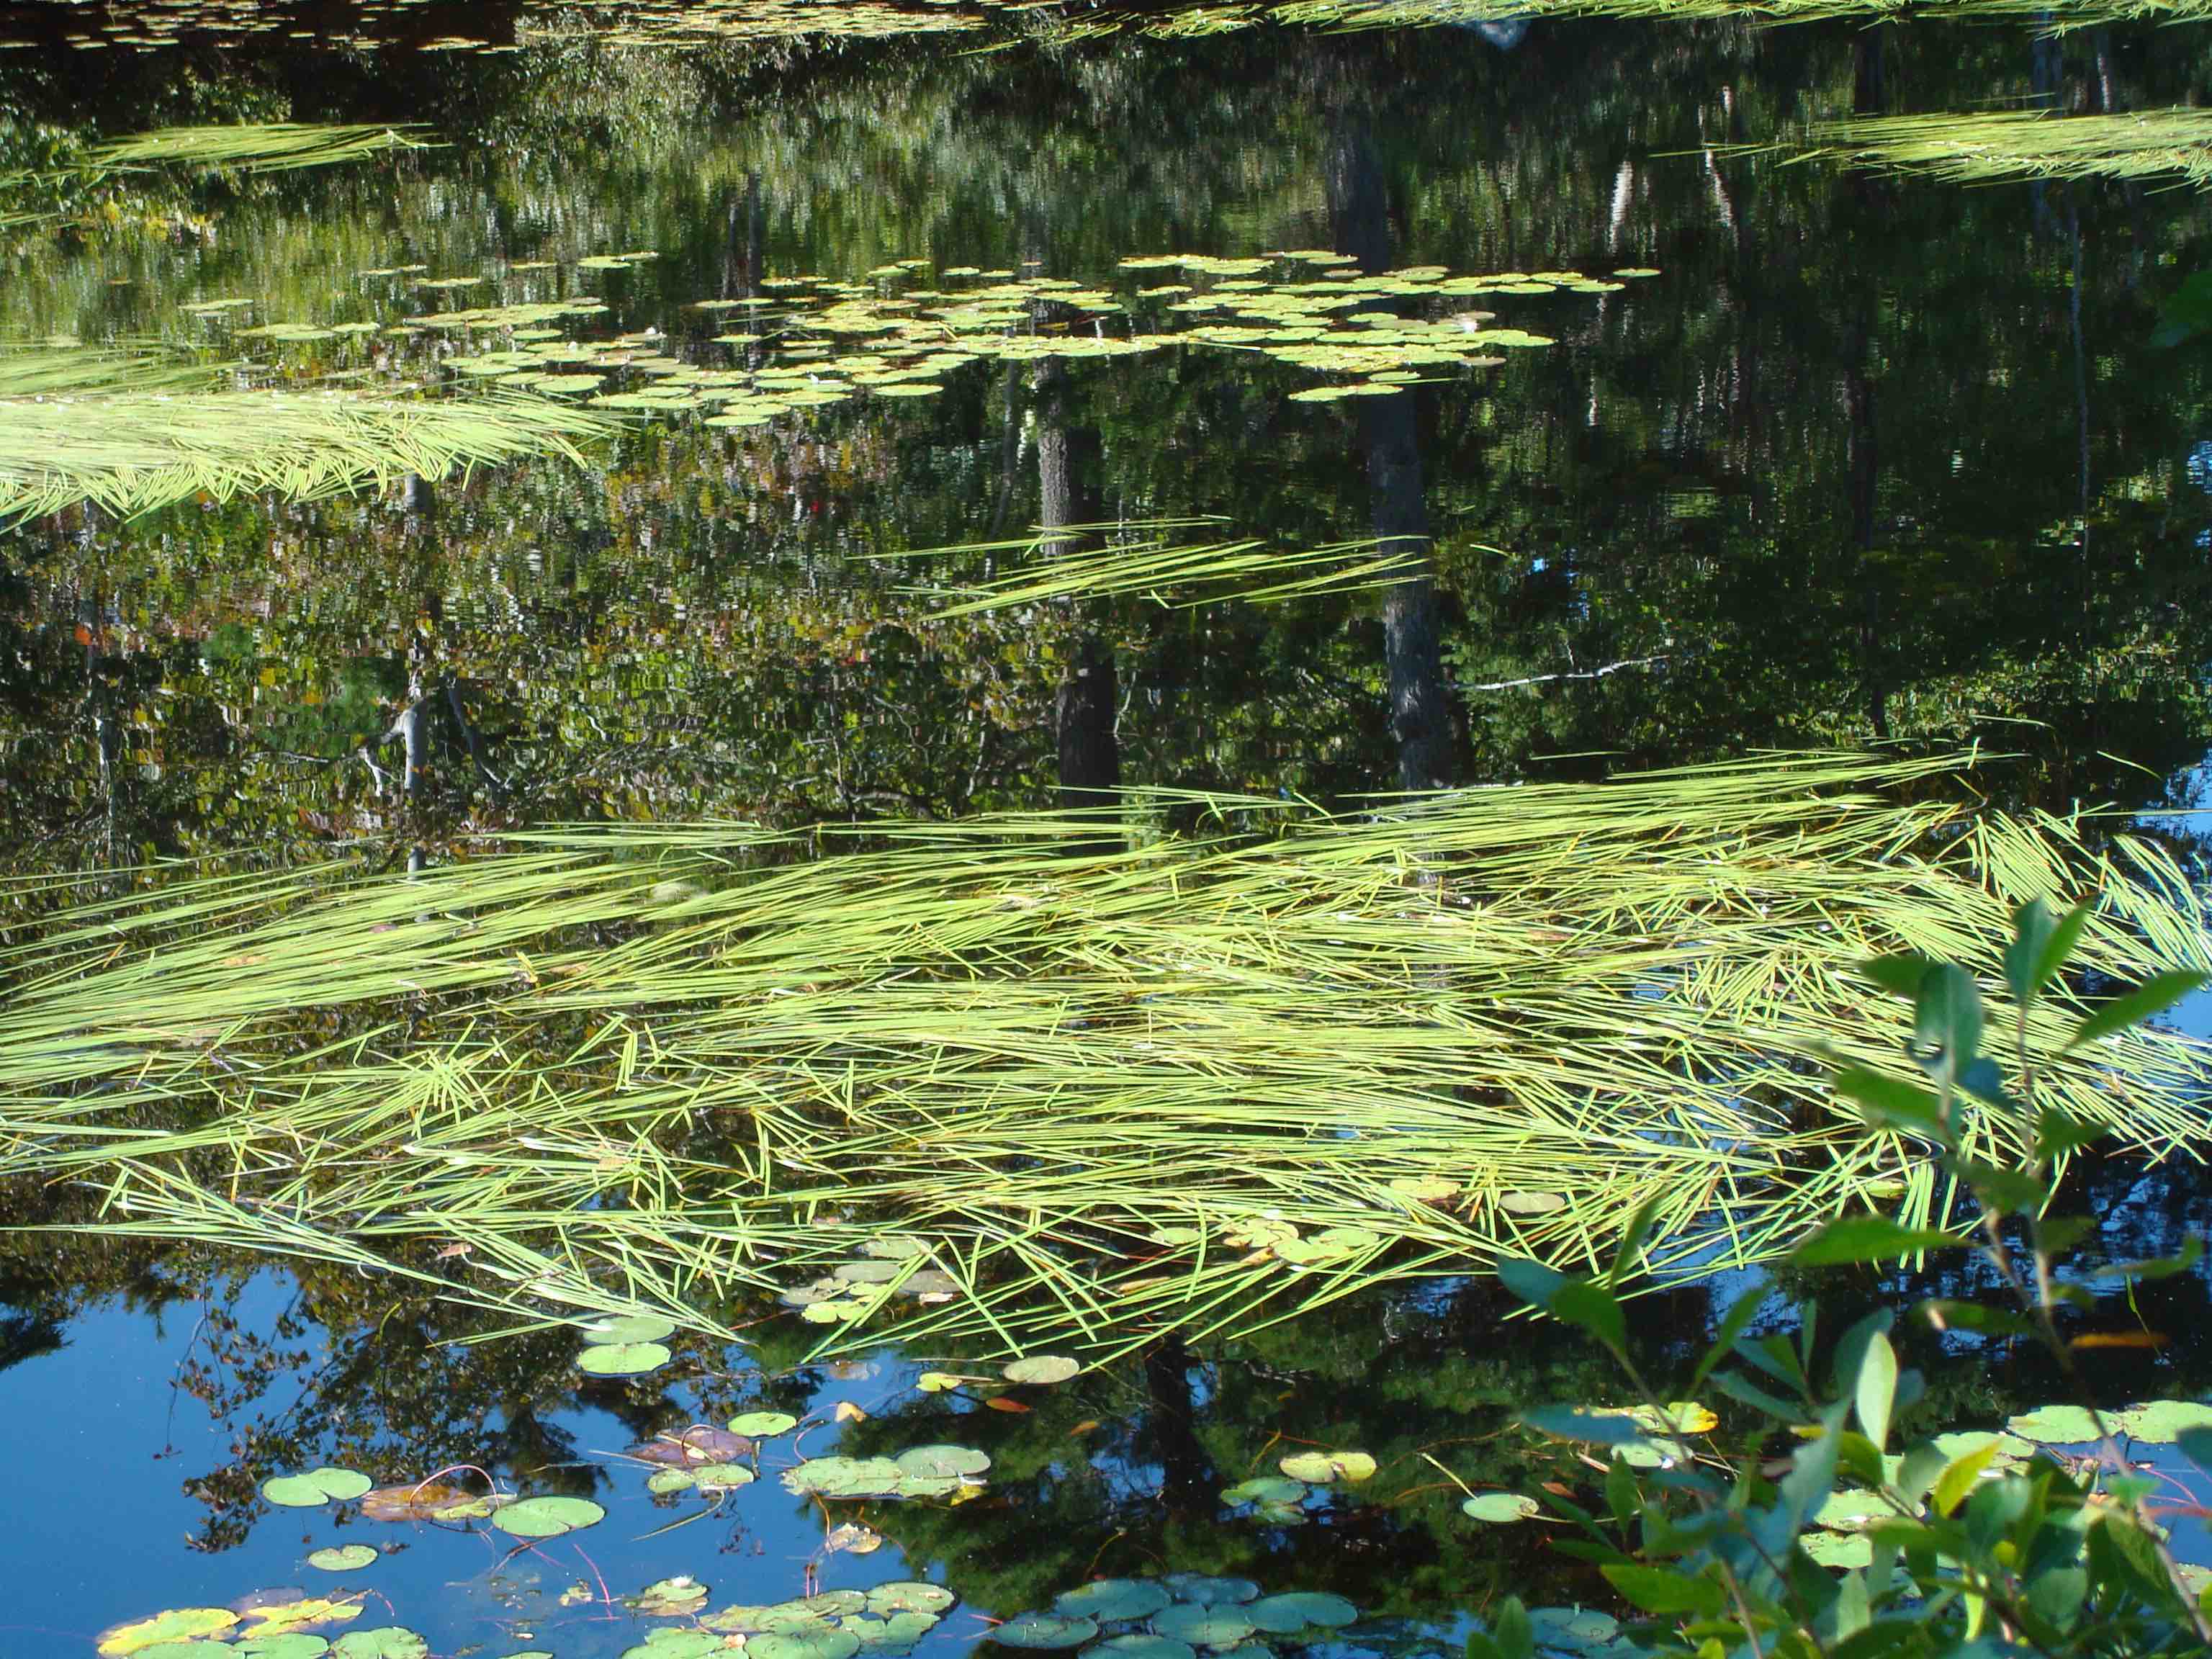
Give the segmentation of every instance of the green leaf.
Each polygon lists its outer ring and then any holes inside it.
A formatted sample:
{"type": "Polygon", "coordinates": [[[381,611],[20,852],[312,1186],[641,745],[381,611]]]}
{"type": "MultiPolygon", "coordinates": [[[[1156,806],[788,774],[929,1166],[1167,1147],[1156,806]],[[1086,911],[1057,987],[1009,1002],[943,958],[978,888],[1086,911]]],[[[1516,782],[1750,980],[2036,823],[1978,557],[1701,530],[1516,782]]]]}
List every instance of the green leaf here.
{"type": "Polygon", "coordinates": [[[1517,1597],[1508,1597],[1500,1607],[1492,1623],[1492,1635],[1504,1659],[1533,1659],[1535,1649],[1535,1636],[1532,1622],[1524,1606],[1517,1597]]]}
{"type": "Polygon", "coordinates": [[[1738,1340],[1756,1317],[1771,1288],[1771,1281],[1763,1277],[1753,1282],[1732,1302],[1719,1322],[1714,1340],[1699,1361],[1689,1382],[1688,1391],[1694,1393],[1718,1364],[1734,1351],[1738,1340]]]}
{"type": "Polygon", "coordinates": [[[1862,1066],[1851,1066],[1838,1069],[1832,1084],[1838,1093],[1858,1103],[1867,1121],[1875,1127],[1906,1129],[1940,1140],[1949,1137],[1937,1097],[1922,1087],[1862,1066]]]}
{"type": "Polygon", "coordinates": [[[1600,1571],[1626,1600],[1645,1612],[1660,1615],[1692,1614],[1708,1618],[1717,1616],[1728,1601],[1725,1589],[1717,1582],[1647,1565],[1606,1565],[1600,1571]]]}
{"type": "Polygon", "coordinates": [[[1915,955],[1899,953],[1870,959],[1862,963],[1862,970],[1869,980],[1886,991],[1906,998],[1917,997],[1928,974],[1938,965],[1929,959],[1915,955]]]}
{"type": "Polygon", "coordinates": [[[1915,1002],[1915,1041],[1930,1056],[1922,1062],[1938,1075],[1958,1079],[1978,1055],[1983,1025],[1980,996],[1972,977],[1965,969],[1945,963],[1923,979],[1915,1002]]]}
{"type": "Polygon", "coordinates": [[[2096,1277],[2145,1280],[2156,1280],[2185,1273],[2193,1269],[2204,1256],[2204,1242],[2194,1234],[2185,1237],[2180,1252],[2172,1256],[2108,1263],[2094,1269],[2096,1277]]]}
{"type": "Polygon", "coordinates": [[[1583,1328],[1615,1352],[1625,1350],[1626,1344],[1626,1318],[1618,1299],[1605,1286],[1588,1279],[1569,1278],[1554,1292],[1548,1310],[1554,1316],[1583,1328]]]}
{"type": "Polygon", "coordinates": [[[1956,1329],[1995,1335],[2019,1336],[2031,1334],[2036,1329],[2028,1317],[2014,1311],[1955,1299],[1931,1298],[1918,1304],[1916,1311],[1929,1327],[1939,1331],[1956,1329]]]}
{"type": "Polygon", "coordinates": [[[2089,903],[2078,904],[2056,922],[2041,899],[2035,899],[2018,908],[2014,917],[2015,935],[2004,957],[2007,984],[2015,1001],[2025,1009],[2052,979],[2073,950],[2093,910],[2089,903]]]}
{"type": "Polygon", "coordinates": [[[2178,970],[2156,975],[2132,991],[2107,1004],[2083,1022],[2063,1047],[2068,1051],[2144,1023],[2168,1008],[2191,992],[2206,984],[2212,976],[2195,970],[2178,970]]]}
{"type": "Polygon", "coordinates": [[[1564,1405],[1538,1407],[1520,1414],[1522,1422],[1554,1437],[1607,1445],[1623,1445],[1642,1442],[1644,1429],[1632,1415],[1617,1413],[1592,1413],[1564,1405]]]}
{"type": "Polygon", "coordinates": [[[1608,1287],[1617,1288],[1639,1260],[1643,1244],[1649,1234],[1658,1208],[1668,1194],[1663,1188],[1653,1193],[1633,1213],[1625,1229],[1606,1279],[1608,1287]]]}
{"type": "Polygon", "coordinates": [[[1936,1230],[1910,1228],[1883,1216],[1868,1214],[1842,1218],[1827,1224],[1793,1249],[1788,1259],[1800,1266],[1820,1266],[1887,1261],[1929,1249],[1955,1247],[1961,1242],[1954,1236],[1936,1230]]]}
{"type": "Polygon", "coordinates": [[[1534,1307],[1548,1310],[1559,1289],[1567,1282],[1567,1276],[1545,1264],[1532,1260],[1515,1258],[1499,1261],[1496,1269],[1498,1279],[1515,1294],[1534,1307]]]}
{"type": "Polygon", "coordinates": [[[1854,1409],[1869,1439],[1879,1449],[1886,1444],[1899,1375],[1898,1359],[1887,1335],[1877,1331],[1867,1340],[1854,1385],[1854,1409]]]}
{"type": "Polygon", "coordinates": [[[2046,1108],[2038,1115],[2036,1152],[2039,1158],[2045,1161],[2055,1160],[2106,1137],[2112,1132],[2106,1127],[2078,1121],[2057,1108],[2046,1108]]]}
{"type": "Polygon", "coordinates": [[[2025,1172],[1964,1158],[1948,1159],[1948,1167],[1971,1188],[1978,1200],[1987,1207],[2005,1213],[2023,1214],[2040,1207],[2046,1194],[2046,1183],[2025,1172]]]}
{"type": "Polygon", "coordinates": [[[1986,1443],[1962,1454],[1947,1464],[1935,1481],[1930,1502],[1937,1513],[1948,1516],[1957,1509],[1997,1455],[2000,1443],[1993,1438],[1986,1443]]]}

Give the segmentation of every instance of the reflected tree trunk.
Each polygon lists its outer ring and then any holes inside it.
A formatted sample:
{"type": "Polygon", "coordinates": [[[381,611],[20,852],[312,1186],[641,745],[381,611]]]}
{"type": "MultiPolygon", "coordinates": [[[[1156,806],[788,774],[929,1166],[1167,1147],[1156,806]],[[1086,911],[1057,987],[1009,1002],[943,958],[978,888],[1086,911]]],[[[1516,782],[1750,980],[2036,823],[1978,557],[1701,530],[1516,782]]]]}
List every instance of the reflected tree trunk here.
{"type": "Polygon", "coordinates": [[[1144,1367],[1151,1448],[1162,1469],[1161,1502],[1170,1516],[1200,1515],[1211,1522],[1217,1510],[1218,1477],[1196,1432],[1197,1407],[1190,1376],[1194,1362],[1180,1334],[1171,1334],[1146,1352],[1144,1367]]]}
{"type": "MultiPolygon", "coordinates": [[[[1040,359],[1030,380],[1035,402],[1042,554],[1049,558],[1076,551],[1089,538],[1073,527],[1095,525],[1103,515],[1098,481],[1103,447],[1097,431],[1075,419],[1066,366],[1059,357],[1040,359]]],[[[1085,629],[1076,638],[1054,701],[1059,782],[1058,800],[1061,810],[1096,809],[1111,803],[1121,783],[1118,738],[1118,683],[1112,650],[1094,631],[1085,629]]],[[[1103,850],[1119,842],[1111,836],[1082,843],[1083,850],[1103,850]]]]}
{"type": "MultiPolygon", "coordinates": [[[[1876,401],[1874,372],[1876,292],[1871,274],[1861,274],[1854,283],[1844,331],[1843,391],[1846,428],[1846,492],[1850,536],[1863,607],[1858,629],[1860,663],[1870,724],[1878,741],[1892,736],[1887,697],[1887,641],[1880,567],[1875,555],[1878,528],[1879,456],[1876,401]]],[[[1861,31],[1855,38],[1855,114],[1872,115],[1882,112],[1886,77],[1883,64],[1887,25],[1861,31]]],[[[1887,185],[1866,173],[1854,173],[1844,184],[1849,211],[1863,234],[1871,234],[1887,211],[1887,185]]]]}
{"type": "MultiPolygon", "coordinates": [[[[1442,658],[1443,613],[1435,579],[1415,398],[1410,392],[1358,399],[1359,440],[1366,465],[1373,528],[1382,553],[1395,555],[1419,569],[1383,590],[1383,621],[1390,730],[1397,750],[1399,786],[1405,790],[1432,790],[1461,781],[1461,769],[1442,658]]],[[[1327,185],[1335,246],[1370,274],[1389,268],[1391,239],[1383,183],[1369,125],[1364,113],[1340,115],[1328,154],[1327,185]]]]}

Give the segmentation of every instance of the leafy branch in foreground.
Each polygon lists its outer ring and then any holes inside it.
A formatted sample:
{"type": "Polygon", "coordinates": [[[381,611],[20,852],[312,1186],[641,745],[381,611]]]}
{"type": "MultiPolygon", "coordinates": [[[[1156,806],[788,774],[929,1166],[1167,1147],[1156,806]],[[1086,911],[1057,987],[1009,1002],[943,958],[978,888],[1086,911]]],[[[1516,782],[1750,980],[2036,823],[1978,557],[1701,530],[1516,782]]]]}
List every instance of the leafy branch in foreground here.
{"type": "MultiPolygon", "coordinates": [[[[1726,1482],[1688,1456],[1686,1406],[1662,1402],[1632,1360],[1616,1288],[1640,1257],[1649,1218],[1638,1217],[1603,1276],[1565,1275],[1529,1261],[1504,1263],[1500,1274],[1522,1297],[1598,1338],[1647,1401],[1637,1413],[1549,1410],[1528,1414],[1531,1427],[1605,1449],[1604,1520],[1562,1498],[1554,1505],[1588,1536],[1559,1547],[1595,1562],[1619,1593],[1649,1617],[1625,1632],[1632,1647],[1654,1655],[1875,1656],[2200,1654],[2212,1650],[2212,1618],[2166,1547],[2154,1480],[2136,1472],[2118,1437],[2120,1422],[2154,1425],[2201,1469],[2212,1473],[2212,1406],[2141,1407],[2116,1421],[2099,1402],[2058,1321],[2065,1310],[2094,1305],[2087,1288],[2057,1276],[2058,1259],[2094,1231],[2092,1219],[2050,1216],[2063,1161],[2106,1132],[2038,1099],[2039,1061],[2029,1040],[2031,1014],[2051,993],[2091,918],[2087,905],[2057,917],[2039,899],[2019,908],[2002,966],[2014,1011],[2011,1082],[1982,1050],[1985,1016],[1977,980],[1961,966],[1905,955],[1869,963],[1875,982],[1911,1000],[1917,1083],[1855,1064],[1838,1071],[1837,1091],[1858,1103],[1870,1127],[1913,1140],[1978,1204],[1977,1251],[2012,1298],[2010,1308],[1942,1299],[1919,1310],[1930,1325],[1993,1340],[2032,1338],[2048,1348],[2080,1403],[2015,1419],[2040,1439],[2090,1445],[2079,1462],[2006,1455],[2004,1436],[1948,1436],[1890,1451],[1893,1420],[1922,1397],[1920,1374],[1899,1364],[1887,1310],[1858,1322],[1837,1343],[1831,1389],[1814,1383],[1815,1307],[1805,1308],[1797,1340],[1749,1334],[1771,1291],[1762,1281],[1732,1304],[1695,1376],[1794,1436],[1796,1449],[1768,1464],[1755,1435],[1726,1482]],[[2002,1163],[1970,1151],[1971,1115],[2000,1118],[2018,1155],[2002,1163]]],[[[1953,1236],[1869,1212],[1832,1221],[1791,1252],[1801,1267],[1880,1261],[1962,1244],[1953,1236]]],[[[2075,1054],[2135,1030],[2208,980],[2204,973],[2164,972],[2074,1021],[2059,1052],[2075,1054]]],[[[1531,1659],[1526,1616],[1513,1604],[1468,1644],[1468,1659],[1531,1659]]],[[[2172,1259],[2103,1265],[2095,1274],[2129,1281],[2188,1271],[2203,1255],[2195,1238],[2172,1259]]]]}

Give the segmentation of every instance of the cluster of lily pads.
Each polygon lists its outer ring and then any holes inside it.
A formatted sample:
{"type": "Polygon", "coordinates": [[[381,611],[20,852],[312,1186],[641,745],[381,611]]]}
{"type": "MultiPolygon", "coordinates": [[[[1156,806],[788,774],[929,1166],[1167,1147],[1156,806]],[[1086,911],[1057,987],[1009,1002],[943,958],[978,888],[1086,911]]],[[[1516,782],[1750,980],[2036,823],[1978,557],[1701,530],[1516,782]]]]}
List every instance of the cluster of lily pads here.
{"type": "MultiPolygon", "coordinates": [[[[1176,254],[1127,258],[1114,289],[1024,270],[942,267],[916,258],[882,265],[850,282],[806,275],[766,279],[748,296],[695,301],[690,332],[651,328],[596,340],[566,332],[607,307],[589,292],[409,313],[383,301],[384,318],[323,323],[277,321],[232,329],[233,340],[298,345],[375,335],[390,368],[438,368],[455,384],[581,399],[595,409],[639,414],[702,413],[710,427],[752,428],[787,414],[868,398],[914,399],[941,393],[952,373],[973,363],[1141,356],[1182,345],[1239,350],[1328,379],[1289,394],[1304,403],[1389,394],[1424,380],[1498,365],[1507,351],[1550,345],[1550,337],[1506,325],[1472,302],[1488,297],[1607,294],[1650,271],[1628,269],[1600,278],[1570,270],[1455,275],[1437,265],[1363,275],[1347,257],[1320,250],[1291,250],[1242,258],[1176,254]],[[410,341],[423,343],[429,361],[410,366],[410,341]]],[[[492,281],[552,270],[549,262],[522,262],[494,275],[432,277],[422,266],[392,266],[363,274],[405,292],[459,295],[492,281]]],[[[210,298],[185,307],[212,325],[227,325],[249,301],[210,298]]],[[[576,270],[631,270],[653,256],[639,251],[580,260],[576,270]]]]}
{"type": "Polygon", "coordinates": [[[1358,1619],[1358,1607],[1341,1596],[1316,1591],[1264,1595],[1251,1579],[1180,1573],[1157,1578],[1116,1578],[1089,1582],[1059,1595],[1048,1610],[1024,1613],[994,1627],[990,1639],[1002,1646],[1030,1650],[1079,1650],[1098,1659],[1194,1659],[1200,1650],[1236,1659],[1268,1659],[1271,1644],[1328,1639],[1358,1619]]]}
{"type": "Polygon", "coordinates": [[[754,1659],[888,1659],[907,1653],[939,1623],[958,1598],[942,1586],[921,1581],[895,1581],[861,1589],[837,1589],[768,1605],[735,1605],[707,1613],[696,1613],[707,1599],[706,1588],[687,1579],[652,1586],[633,1607],[651,1616],[694,1616],[692,1624],[657,1628],[642,1642],[625,1650],[622,1659],[692,1659],[741,1646],[754,1659]],[[653,1599],[656,1592],[681,1590],[653,1599]]]}

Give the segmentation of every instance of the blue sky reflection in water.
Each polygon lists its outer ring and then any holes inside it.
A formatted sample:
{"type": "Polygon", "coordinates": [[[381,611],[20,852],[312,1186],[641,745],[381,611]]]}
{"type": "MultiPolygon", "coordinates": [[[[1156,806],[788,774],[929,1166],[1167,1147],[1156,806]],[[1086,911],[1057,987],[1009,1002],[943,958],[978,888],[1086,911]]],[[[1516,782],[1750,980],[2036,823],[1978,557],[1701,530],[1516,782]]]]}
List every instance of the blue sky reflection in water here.
{"type": "MultiPolygon", "coordinates": [[[[25,1431],[11,1439],[12,1479],[0,1504],[9,1602],[0,1623],[0,1655],[87,1652],[101,1627],[176,1605],[226,1606],[254,1591],[291,1586],[323,1595],[338,1587],[372,1592],[361,1626],[399,1623],[424,1634],[438,1654],[550,1645],[584,1659],[637,1643],[653,1625],[621,1608],[560,1604],[576,1585],[632,1595],[653,1581],[687,1572],[710,1587],[712,1607],[779,1601],[818,1588],[863,1587],[911,1576],[892,1544],[866,1555],[823,1554],[823,1525],[813,1506],[786,1492],[775,1476],[795,1460],[775,1443],[764,1443],[762,1480],[732,1495],[720,1515],[653,1538],[647,1535],[707,1506],[691,1498],[657,1508],[644,1488],[649,1468],[622,1458],[637,1436],[615,1413],[569,1403],[538,1424],[547,1441],[573,1444],[592,1474],[568,1467],[534,1480],[507,1467],[495,1471],[509,1489],[587,1491],[608,1516],[592,1528],[526,1550],[496,1530],[366,1521],[351,1504],[307,1510],[263,1507],[258,1517],[207,1550],[209,1507],[188,1488],[230,1465],[249,1426],[286,1420],[308,1402],[301,1382],[325,1378],[326,1333],[295,1313],[294,1281],[272,1269],[210,1306],[226,1322],[220,1331],[202,1323],[203,1304],[185,1299],[150,1313],[109,1301],[68,1320],[58,1349],[0,1370],[0,1414],[25,1431]],[[305,1359],[267,1373],[267,1391],[225,1421],[191,1389],[192,1359],[243,1334],[305,1359]],[[365,1570],[331,1573],[307,1565],[309,1551],[361,1542],[386,1552],[365,1570]],[[89,1480],[98,1490],[92,1501],[51,1506],[38,1496],[82,1488],[89,1480]]],[[[806,1406],[826,1422],[842,1401],[872,1410],[912,1372],[889,1361],[843,1380],[823,1376],[806,1406]]],[[[399,1458],[362,1468],[380,1485],[413,1481],[434,1471],[399,1458]]],[[[957,1611],[924,1650],[963,1648],[977,1621],[957,1611]]],[[[313,1402],[343,1417],[376,1413],[376,1378],[367,1376],[362,1398],[313,1402]]]]}

